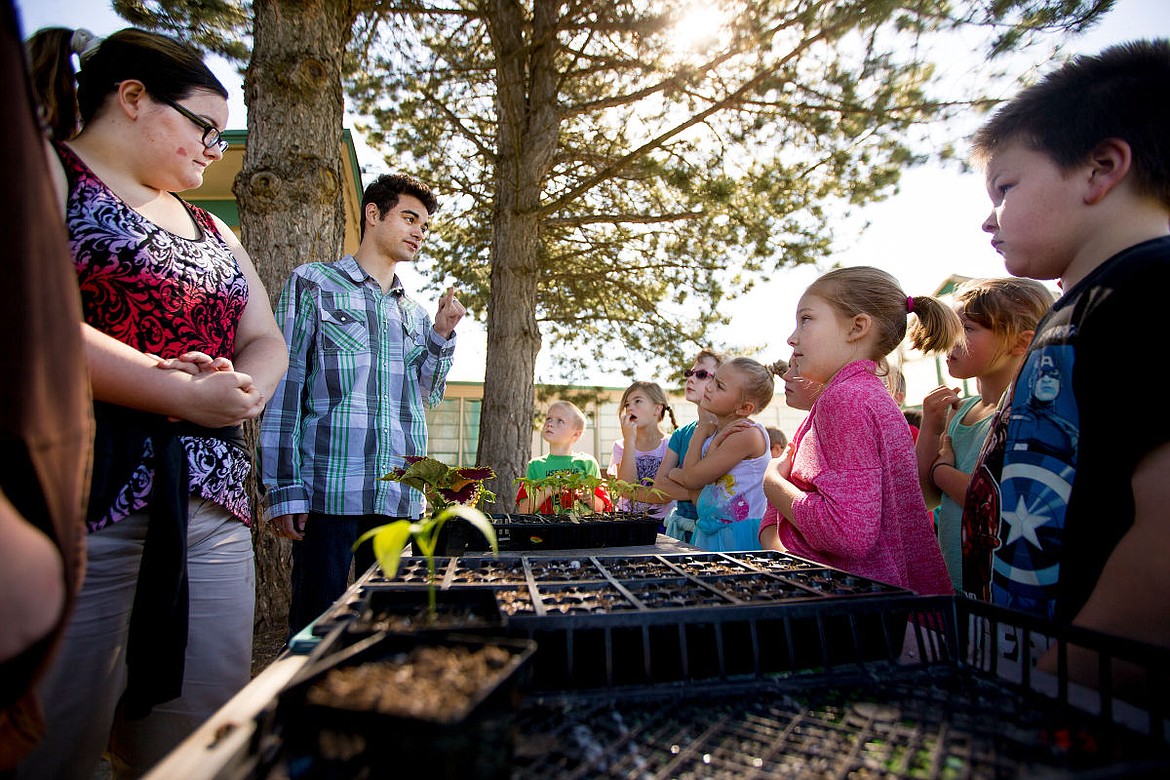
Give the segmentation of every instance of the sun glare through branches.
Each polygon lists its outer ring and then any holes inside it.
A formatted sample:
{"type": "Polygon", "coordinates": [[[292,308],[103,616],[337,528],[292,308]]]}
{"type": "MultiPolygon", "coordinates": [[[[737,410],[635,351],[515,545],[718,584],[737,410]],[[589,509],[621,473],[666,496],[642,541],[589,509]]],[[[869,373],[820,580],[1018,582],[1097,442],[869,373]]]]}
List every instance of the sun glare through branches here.
{"type": "Polygon", "coordinates": [[[698,0],[681,7],[677,20],[670,33],[674,48],[680,52],[699,52],[710,48],[718,42],[726,22],[726,12],[719,4],[708,1],[698,0]]]}

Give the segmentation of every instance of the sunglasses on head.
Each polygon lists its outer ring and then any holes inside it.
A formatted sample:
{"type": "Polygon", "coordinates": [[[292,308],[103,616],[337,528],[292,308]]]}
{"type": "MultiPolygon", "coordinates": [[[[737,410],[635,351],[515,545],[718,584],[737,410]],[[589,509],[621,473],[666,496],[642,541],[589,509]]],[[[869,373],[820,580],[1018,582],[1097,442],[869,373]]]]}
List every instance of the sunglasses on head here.
{"type": "Polygon", "coordinates": [[[701,369],[689,369],[684,372],[684,377],[689,378],[693,376],[700,380],[705,380],[711,377],[713,377],[714,373],[705,369],[699,368],[701,369]]]}

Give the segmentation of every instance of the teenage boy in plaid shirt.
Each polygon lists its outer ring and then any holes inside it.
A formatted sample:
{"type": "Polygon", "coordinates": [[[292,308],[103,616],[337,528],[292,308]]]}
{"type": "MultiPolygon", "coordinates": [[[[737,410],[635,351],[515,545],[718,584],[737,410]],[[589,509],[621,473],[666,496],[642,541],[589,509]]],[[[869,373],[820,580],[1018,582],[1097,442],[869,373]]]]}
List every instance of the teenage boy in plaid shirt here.
{"type": "MultiPolygon", "coordinates": [[[[414,260],[438,204],[429,187],[410,175],[383,175],[368,186],[363,197],[361,243],[356,253],[333,263],[310,263],[295,269],[283,290],[276,314],[289,348],[289,369],[263,416],[260,439],[263,481],[267,491],[267,516],[280,534],[293,540],[292,596],[289,619],[290,636],[297,633],[323,612],[346,590],[354,540],[366,530],[398,518],[419,518],[424,506],[420,492],[396,482],[378,480],[409,455],[426,455],[427,437],[424,408],[441,402],[455,347],[455,327],[466,311],[449,288],[440,300],[433,324],[422,306],[406,295],[395,272],[398,263],[414,260]]],[[[373,564],[372,551],[364,548],[356,554],[359,573],[373,564]]]]}

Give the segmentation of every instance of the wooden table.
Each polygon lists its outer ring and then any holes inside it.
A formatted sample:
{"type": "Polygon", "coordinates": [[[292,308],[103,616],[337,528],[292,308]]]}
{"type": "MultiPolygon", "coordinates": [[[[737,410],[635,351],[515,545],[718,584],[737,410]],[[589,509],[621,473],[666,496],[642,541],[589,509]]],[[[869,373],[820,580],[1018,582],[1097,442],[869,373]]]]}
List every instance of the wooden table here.
{"type": "Polygon", "coordinates": [[[255,717],[304,665],[308,656],[289,653],[280,656],[148,773],[146,777],[152,780],[198,780],[228,777],[239,773],[241,765],[248,754],[248,749],[255,727],[255,717]]]}

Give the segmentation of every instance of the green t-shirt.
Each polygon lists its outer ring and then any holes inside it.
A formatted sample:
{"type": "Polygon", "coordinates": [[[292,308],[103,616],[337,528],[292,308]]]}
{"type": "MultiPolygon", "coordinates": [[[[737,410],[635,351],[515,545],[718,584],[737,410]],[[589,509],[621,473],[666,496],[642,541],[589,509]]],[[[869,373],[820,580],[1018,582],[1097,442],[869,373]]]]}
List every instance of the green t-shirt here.
{"type": "Polygon", "coordinates": [[[587,453],[572,453],[568,455],[558,455],[550,454],[532,459],[528,465],[526,476],[531,479],[539,479],[556,473],[573,473],[578,472],[593,476],[600,476],[600,468],[597,460],[587,453]]]}
{"type": "MultiPolygon", "coordinates": [[[[540,479],[556,473],[583,473],[591,476],[600,477],[600,468],[597,460],[587,453],[572,453],[568,455],[557,455],[551,454],[532,459],[527,466],[526,475],[527,479],[540,479]]],[[[542,514],[551,514],[555,512],[552,496],[541,505],[538,512],[542,514]]],[[[517,501],[528,496],[522,484],[517,495],[517,501]]]]}

